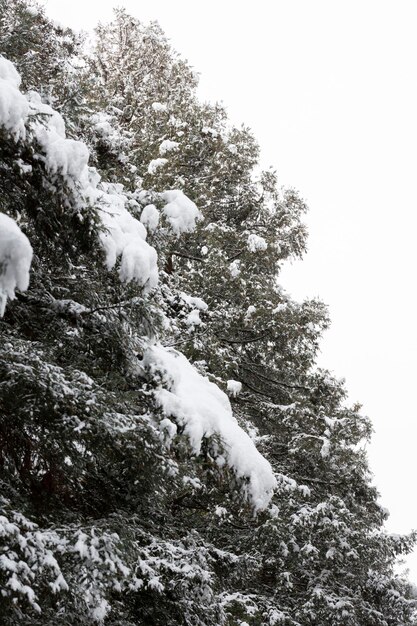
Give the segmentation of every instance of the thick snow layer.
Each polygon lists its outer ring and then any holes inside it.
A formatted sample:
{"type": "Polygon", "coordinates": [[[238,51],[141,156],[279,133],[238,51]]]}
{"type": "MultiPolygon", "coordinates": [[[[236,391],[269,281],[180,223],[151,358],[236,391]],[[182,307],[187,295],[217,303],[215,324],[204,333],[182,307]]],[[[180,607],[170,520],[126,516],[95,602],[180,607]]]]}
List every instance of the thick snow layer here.
{"type": "Polygon", "coordinates": [[[15,295],[15,288],[24,291],[28,288],[29,282],[29,273],[32,257],[32,248],[27,238],[22,232],[14,220],[5,214],[0,213],[0,317],[4,316],[7,298],[14,299],[15,295]]]}
{"type": "Polygon", "coordinates": [[[19,75],[11,62],[0,55],[0,126],[10,132],[17,137],[25,137],[25,123],[28,116],[29,106],[26,98],[20,93],[19,88],[21,80],[19,75]]]}
{"type": "Polygon", "coordinates": [[[227,391],[234,397],[236,397],[241,391],[242,387],[242,383],[238,381],[231,379],[230,378],[227,382],[227,391]]]}
{"type": "Polygon", "coordinates": [[[162,142],[159,147],[159,152],[162,156],[171,151],[177,150],[179,145],[178,142],[167,139],[167,140],[162,141],[162,142]]]}
{"type": "Polygon", "coordinates": [[[12,62],[11,62],[2,56],[0,56],[0,79],[4,80],[8,82],[15,87],[19,89],[21,82],[21,78],[19,74],[15,68],[12,62]]]}
{"type": "Polygon", "coordinates": [[[35,92],[29,92],[28,97],[31,106],[30,115],[42,114],[42,119],[33,121],[32,125],[37,139],[42,147],[46,157],[45,162],[47,168],[51,174],[60,174],[72,183],[77,182],[85,182],[88,178],[88,166],[89,152],[87,146],[82,142],[66,138],[65,125],[64,121],[60,114],[50,107],[42,102],[40,96],[35,92]]]}
{"type": "Polygon", "coordinates": [[[248,236],[248,238],[247,242],[248,248],[251,252],[261,251],[267,249],[267,245],[268,245],[264,238],[263,238],[253,233],[248,236]]]}
{"type": "Polygon", "coordinates": [[[196,454],[200,453],[203,439],[217,434],[220,438],[224,451],[225,462],[234,472],[236,476],[244,480],[244,490],[255,510],[267,508],[276,484],[276,480],[269,462],[259,453],[249,435],[243,431],[233,415],[229,399],[217,386],[201,375],[197,371],[184,355],[173,349],[168,349],[156,343],[147,349],[144,356],[144,366],[156,379],[160,378],[160,387],[154,392],[156,400],[167,417],[172,417],[184,428],[184,432],[188,437],[193,450],[196,454]]]}
{"type": "Polygon", "coordinates": [[[106,255],[106,263],[109,270],[115,266],[117,258],[121,256],[119,275],[122,282],[129,282],[134,280],[142,286],[145,292],[149,291],[157,286],[158,280],[157,253],[146,241],[146,230],[143,224],[132,216],[125,207],[125,199],[120,185],[109,184],[105,186],[106,192],[102,192],[99,196],[100,207],[99,211],[105,230],[101,235],[101,239],[106,255]]]}
{"type": "Polygon", "coordinates": [[[192,202],[181,190],[172,190],[170,191],[166,191],[161,194],[162,197],[167,203],[162,210],[175,234],[179,235],[185,232],[191,232],[195,229],[196,221],[202,217],[200,212],[194,202],[192,202]]]}
{"type": "Polygon", "coordinates": [[[151,204],[144,207],[141,214],[140,219],[141,222],[150,232],[155,231],[159,224],[160,214],[155,205],[151,204]]]}

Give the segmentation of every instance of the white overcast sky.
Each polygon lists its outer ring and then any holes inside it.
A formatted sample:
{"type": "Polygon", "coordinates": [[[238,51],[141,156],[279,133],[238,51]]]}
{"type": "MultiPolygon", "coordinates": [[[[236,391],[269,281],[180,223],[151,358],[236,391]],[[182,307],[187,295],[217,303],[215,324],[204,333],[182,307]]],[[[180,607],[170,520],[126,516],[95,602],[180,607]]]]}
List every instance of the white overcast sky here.
{"type": "MultiPolygon", "coordinates": [[[[417,526],[417,497],[415,493],[417,416],[415,397],[417,365],[416,288],[416,203],[417,99],[416,76],[417,44],[416,28],[417,4],[414,0],[258,0],[254,2],[231,0],[200,2],[193,0],[86,0],[43,0],[49,16],[76,29],[91,30],[97,22],[111,19],[113,5],[124,6],[141,21],[158,20],[176,48],[201,74],[201,97],[225,102],[232,122],[250,125],[262,148],[262,164],[277,169],[282,185],[296,187],[311,208],[307,218],[310,234],[309,252],[304,260],[283,273],[283,284],[295,297],[319,296],[329,305],[333,325],[324,340],[320,363],[346,379],[351,399],[360,401],[374,423],[375,433],[370,450],[371,465],[383,504],[391,511],[388,529],[404,533],[417,526]]],[[[409,560],[412,577],[417,582],[417,554],[409,560]]]]}

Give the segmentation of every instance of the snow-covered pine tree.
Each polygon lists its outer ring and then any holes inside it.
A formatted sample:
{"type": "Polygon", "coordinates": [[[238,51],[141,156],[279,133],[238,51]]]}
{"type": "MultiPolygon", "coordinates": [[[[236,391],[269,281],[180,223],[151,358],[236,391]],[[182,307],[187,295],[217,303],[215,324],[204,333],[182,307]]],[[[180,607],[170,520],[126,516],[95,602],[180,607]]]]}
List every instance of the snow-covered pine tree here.
{"type": "Polygon", "coordinates": [[[112,24],[99,26],[94,46],[84,52],[80,38],[49,21],[40,7],[25,0],[0,0],[0,441],[0,568],[2,625],[42,626],[104,623],[115,626],[321,625],[390,626],[416,623],[408,583],[393,572],[397,556],[410,551],[415,537],[388,536],[382,527],[385,517],[372,484],[363,445],[372,428],[358,406],[347,407],[342,382],[314,366],[320,335],[328,324],[326,309],[319,301],[295,302],[279,287],[279,269],[285,260],[303,253],[307,236],[301,220],[306,207],[294,190],[280,190],[273,171],[257,173],[258,147],[248,128],[231,128],[223,107],[197,102],[195,72],[173,51],[158,24],[145,25],[119,10],[112,24]]]}

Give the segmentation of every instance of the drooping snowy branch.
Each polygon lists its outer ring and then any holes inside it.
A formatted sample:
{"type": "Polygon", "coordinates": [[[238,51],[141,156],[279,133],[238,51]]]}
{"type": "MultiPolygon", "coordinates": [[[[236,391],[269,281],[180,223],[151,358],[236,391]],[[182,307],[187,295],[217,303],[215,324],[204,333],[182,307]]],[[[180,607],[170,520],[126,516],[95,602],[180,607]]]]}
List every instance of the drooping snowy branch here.
{"type": "Polygon", "coordinates": [[[154,344],[148,348],[144,356],[144,365],[153,377],[159,377],[161,382],[158,389],[154,392],[155,398],[166,416],[173,417],[183,428],[196,455],[200,453],[203,439],[218,435],[224,448],[219,451],[217,461],[226,463],[239,479],[243,479],[245,493],[256,511],[265,509],[269,503],[277,484],[270,464],[258,451],[249,435],[241,428],[233,415],[229,399],[217,386],[199,373],[182,353],[166,348],[159,344],[154,344]]]}

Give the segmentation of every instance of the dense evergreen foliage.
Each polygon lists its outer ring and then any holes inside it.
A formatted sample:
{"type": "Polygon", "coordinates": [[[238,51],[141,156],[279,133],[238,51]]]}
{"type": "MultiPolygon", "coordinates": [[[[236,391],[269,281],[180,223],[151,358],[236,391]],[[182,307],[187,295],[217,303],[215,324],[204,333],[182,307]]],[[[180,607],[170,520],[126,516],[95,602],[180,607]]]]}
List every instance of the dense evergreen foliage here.
{"type": "Polygon", "coordinates": [[[325,307],[318,301],[295,302],[278,284],[281,264],[304,253],[307,235],[301,219],[307,207],[294,190],[280,189],[275,172],[258,170],[258,147],[249,129],[231,127],[223,107],[197,101],[197,76],[173,49],[158,24],[145,25],[118,9],[111,24],[98,26],[93,44],[51,22],[40,8],[24,0],[0,0],[0,214],[10,216],[19,227],[17,247],[28,239],[33,250],[29,290],[9,289],[20,260],[6,246],[9,221],[0,221],[0,295],[8,303],[0,325],[0,622],[6,626],[66,626],[101,623],[111,626],[275,626],[397,626],[417,623],[409,584],[395,573],[396,558],[411,551],[415,538],[388,535],[382,526],[386,517],[371,481],[364,445],[372,431],[359,406],[348,406],[343,382],[315,366],[320,337],[329,324],[325,307]]]}

